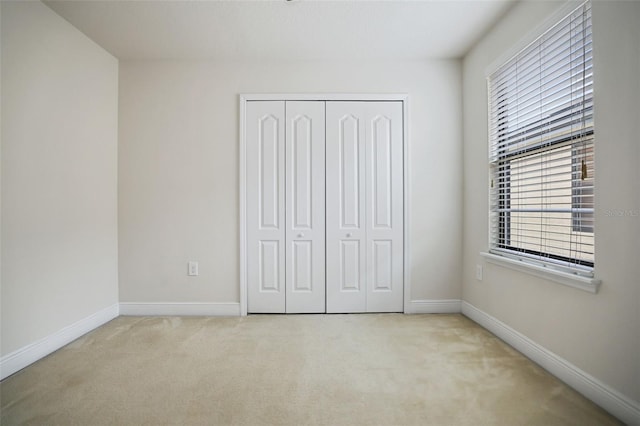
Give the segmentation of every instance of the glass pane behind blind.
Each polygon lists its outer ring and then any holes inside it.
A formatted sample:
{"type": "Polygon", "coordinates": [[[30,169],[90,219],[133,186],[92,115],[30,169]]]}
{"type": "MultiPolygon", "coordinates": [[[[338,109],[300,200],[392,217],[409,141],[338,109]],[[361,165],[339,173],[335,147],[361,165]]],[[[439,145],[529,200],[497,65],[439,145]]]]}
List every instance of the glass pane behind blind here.
{"type": "Polygon", "coordinates": [[[537,153],[502,162],[498,167],[498,174],[502,176],[497,198],[499,221],[493,225],[504,229],[495,241],[498,247],[509,248],[527,253],[543,255],[560,260],[586,265],[593,264],[594,259],[593,208],[593,162],[586,165],[591,173],[588,180],[582,180],[581,175],[583,153],[575,150],[572,144],[562,146],[537,153]],[[584,195],[588,188],[590,195],[584,195]],[[579,172],[575,170],[578,163],[579,172]]]}
{"type": "Polygon", "coordinates": [[[492,248],[538,259],[545,259],[583,271],[592,269],[594,262],[594,199],[593,74],[591,40],[591,10],[588,2],[581,6],[489,77],[491,162],[492,166],[492,193],[491,212],[492,248]]]}

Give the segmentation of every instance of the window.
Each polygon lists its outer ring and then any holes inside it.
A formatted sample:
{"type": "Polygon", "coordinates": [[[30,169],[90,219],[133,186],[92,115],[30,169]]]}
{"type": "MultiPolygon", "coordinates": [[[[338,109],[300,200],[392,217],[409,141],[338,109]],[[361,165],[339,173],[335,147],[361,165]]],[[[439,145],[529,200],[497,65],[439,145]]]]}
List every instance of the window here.
{"type": "Polygon", "coordinates": [[[585,2],[488,77],[491,187],[491,253],[535,263],[588,277],[593,276],[594,258],[594,159],[593,89],[591,14],[590,3],[585,2]]]}

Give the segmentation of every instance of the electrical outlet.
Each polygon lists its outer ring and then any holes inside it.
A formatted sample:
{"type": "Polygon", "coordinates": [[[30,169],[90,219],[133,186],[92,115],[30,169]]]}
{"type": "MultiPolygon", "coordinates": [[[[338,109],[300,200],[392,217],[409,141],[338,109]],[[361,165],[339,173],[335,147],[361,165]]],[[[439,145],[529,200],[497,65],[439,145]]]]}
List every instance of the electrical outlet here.
{"type": "Polygon", "coordinates": [[[188,264],[188,276],[198,276],[199,273],[198,262],[193,261],[189,261],[188,264]]]}
{"type": "Polygon", "coordinates": [[[483,279],[483,266],[478,264],[477,266],[476,264],[476,278],[478,281],[482,281],[483,279]]]}

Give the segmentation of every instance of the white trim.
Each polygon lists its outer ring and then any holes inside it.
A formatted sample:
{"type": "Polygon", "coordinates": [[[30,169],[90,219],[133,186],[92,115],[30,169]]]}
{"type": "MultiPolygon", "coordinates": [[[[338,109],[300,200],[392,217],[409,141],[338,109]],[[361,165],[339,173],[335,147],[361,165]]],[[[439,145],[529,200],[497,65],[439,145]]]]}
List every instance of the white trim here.
{"type": "Polygon", "coordinates": [[[535,264],[522,260],[511,259],[507,257],[485,252],[479,253],[487,262],[522,272],[568,286],[595,294],[598,292],[601,280],[581,276],[561,271],[535,264]]]}
{"type": "Polygon", "coordinates": [[[629,425],[640,425],[640,402],[635,401],[608,386],[584,371],[515,330],[504,323],[467,302],[462,301],[462,314],[474,321],[488,330],[574,389],[629,425]]]}
{"type": "MultiPolygon", "coordinates": [[[[240,94],[240,103],[248,101],[406,101],[409,96],[405,93],[380,93],[376,94],[368,93],[309,93],[305,94],[299,93],[256,93],[252,94],[240,94]]],[[[241,107],[241,112],[245,109],[241,107]]]]}
{"type": "Polygon", "coordinates": [[[405,313],[410,314],[428,314],[451,313],[460,313],[462,301],[459,299],[446,299],[442,300],[411,300],[405,307],[405,313]]]}
{"type": "Polygon", "coordinates": [[[37,341],[27,345],[0,358],[0,380],[5,378],[50,354],[89,332],[119,316],[119,304],[114,304],[59,330],[56,332],[37,341]]]}
{"type": "Polygon", "coordinates": [[[404,312],[410,309],[411,295],[411,261],[410,232],[411,218],[410,214],[411,210],[410,159],[410,145],[409,124],[410,120],[409,115],[409,98],[407,94],[403,100],[403,124],[404,128],[403,141],[403,146],[404,160],[403,165],[404,173],[403,177],[404,181],[404,195],[403,193],[404,203],[404,232],[403,239],[404,247],[403,251],[404,261],[403,281],[404,301],[404,312]]]}
{"type": "Polygon", "coordinates": [[[511,47],[500,55],[485,68],[485,76],[487,78],[499,68],[541,37],[545,33],[580,6],[585,3],[585,0],[568,0],[555,11],[545,18],[540,24],[535,27],[517,42],[511,45],[511,47]]]}
{"type": "Polygon", "coordinates": [[[245,316],[248,311],[247,288],[246,235],[247,237],[246,222],[246,137],[245,133],[246,113],[246,102],[251,101],[309,101],[313,100],[322,101],[398,101],[403,102],[403,144],[404,162],[403,166],[404,192],[403,202],[404,214],[404,256],[403,311],[406,312],[410,303],[410,273],[411,269],[410,244],[410,209],[411,189],[410,185],[409,124],[409,95],[405,93],[381,93],[377,94],[365,93],[349,93],[345,94],[331,93],[311,94],[289,93],[265,93],[261,94],[239,94],[239,188],[240,240],[239,244],[240,252],[240,300],[239,309],[240,315],[245,316]]]}
{"type": "Polygon", "coordinates": [[[131,302],[120,303],[120,315],[133,316],[239,316],[241,312],[240,304],[236,302],[222,303],[160,303],[150,302],[152,303],[142,302],[139,303],[131,302]]]}
{"type": "Polygon", "coordinates": [[[246,316],[248,312],[247,277],[247,266],[246,255],[247,251],[246,242],[247,235],[246,224],[247,219],[246,200],[246,137],[245,133],[246,119],[246,104],[248,99],[244,95],[240,95],[239,110],[239,172],[239,206],[240,226],[239,257],[240,269],[239,273],[240,283],[240,315],[246,316]]]}

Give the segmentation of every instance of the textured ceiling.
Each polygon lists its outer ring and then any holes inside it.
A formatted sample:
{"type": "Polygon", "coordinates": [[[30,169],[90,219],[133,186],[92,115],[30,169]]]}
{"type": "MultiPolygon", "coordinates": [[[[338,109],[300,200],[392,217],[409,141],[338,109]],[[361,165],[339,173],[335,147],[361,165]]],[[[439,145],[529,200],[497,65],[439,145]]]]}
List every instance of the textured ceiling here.
{"type": "Polygon", "coordinates": [[[279,1],[140,1],[53,0],[44,2],[51,8],[119,59],[212,59],[228,61],[259,60],[369,60],[450,58],[461,57],[481,35],[513,4],[513,0],[381,1],[313,1],[309,0],[279,1]]]}

